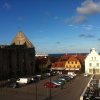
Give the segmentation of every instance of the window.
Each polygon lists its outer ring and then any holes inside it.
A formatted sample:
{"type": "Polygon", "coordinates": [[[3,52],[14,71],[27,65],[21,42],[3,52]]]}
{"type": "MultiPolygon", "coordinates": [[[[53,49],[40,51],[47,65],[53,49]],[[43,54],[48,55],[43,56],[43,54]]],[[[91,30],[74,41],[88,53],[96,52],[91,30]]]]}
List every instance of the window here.
{"type": "Polygon", "coordinates": [[[80,65],[78,65],[77,68],[80,68],[80,65]]]}
{"type": "Polygon", "coordinates": [[[89,67],[93,66],[92,65],[92,63],[89,63],[89,67]]]}
{"type": "Polygon", "coordinates": [[[71,66],[68,67],[71,68],[71,66]]]}
{"type": "Polygon", "coordinates": [[[65,67],[68,68],[68,66],[65,67]]]}
{"type": "Polygon", "coordinates": [[[99,63],[95,64],[98,66],[96,67],[99,67],[99,63]]]}
{"type": "Polygon", "coordinates": [[[89,73],[92,74],[93,73],[93,69],[89,69],[89,73]]]}
{"type": "Polygon", "coordinates": [[[95,69],[95,72],[98,73],[99,73],[99,69],[95,69]]]}

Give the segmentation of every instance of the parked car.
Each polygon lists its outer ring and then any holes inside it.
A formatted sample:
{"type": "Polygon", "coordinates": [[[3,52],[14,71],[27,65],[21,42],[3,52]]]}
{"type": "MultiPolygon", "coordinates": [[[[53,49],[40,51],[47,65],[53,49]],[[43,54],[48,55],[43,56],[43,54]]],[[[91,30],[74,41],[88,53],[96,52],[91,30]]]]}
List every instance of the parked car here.
{"type": "Polygon", "coordinates": [[[71,80],[71,77],[67,75],[63,75],[65,76],[62,76],[63,79],[64,77],[67,82],[71,80]]]}
{"type": "Polygon", "coordinates": [[[42,76],[41,74],[37,74],[36,76],[40,81],[42,76]]]}
{"type": "Polygon", "coordinates": [[[51,75],[51,73],[46,73],[46,74],[49,78],[51,75]]]}
{"type": "Polygon", "coordinates": [[[59,81],[63,81],[65,84],[67,82],[65,78],[61,77],[58,77],[57,80],[59,81]]]}
{"type": "Polygon", "coordinates": [[[45,79],[49,77],[47,74],[42,74],[41,79],[41,80],[45,79]]]}
{"type": "Polygon", "coordinates": [[[59,81],[53,80],[52,83],[58,86],[61,86],[61,83],[57,82],[59,81]]]}
{"type": "Polygon", "coordinates": [[[16,82],[9,82],[7,85],[7,87],[14,88],[19,88],[19,84],[16,82]]]}
{"type": "Polygon", "coordinates": [[[10,82],[16,82],[17,80],[17,78],[11,78],[6,81],[10,82]]]}
{"type": "Polygon", "coordinates": [[[53,80],[52,83],[57,85],[58,86],[64,85],[66,83],[64,81],[58,80],[53,80]]]}
{"type": "Polygon", "coordinates": [[[68,75],[73,77],[74,78],[76,76],[78,76],[73,72],[68,72],[68,75]]]}
{"type": "Polygon", "coordinates": [[[83,73],[85,74],[83,75],[87,77],[89,75],[87,73],[83,73]]]}
{"type": "Polygon", "coordinates": [[[20,84],[27,84],[31,82],[32,80],[32,78],[31,77],[27,77],[25,78],[21,78],[17,79],[17,81],[16,82],[20,84]]]}
{"type": "Polygon", "coordinates": [[[58,75],[58,73],[53,71],[50,73],[50,76],[54,76],[58,75]]]}
{"type": "Polygon", "coordinates": [[[49,88],[54,88],[59,87],[57,85],[51,82],[46,82],[44,85],[44,87],[49,88]]]}
{"type": "Polygon", "coordinates": [[[31,80],[31,82],[35,83],[39,81],[40,80],[37,76],[33,76],[31,80]]]}

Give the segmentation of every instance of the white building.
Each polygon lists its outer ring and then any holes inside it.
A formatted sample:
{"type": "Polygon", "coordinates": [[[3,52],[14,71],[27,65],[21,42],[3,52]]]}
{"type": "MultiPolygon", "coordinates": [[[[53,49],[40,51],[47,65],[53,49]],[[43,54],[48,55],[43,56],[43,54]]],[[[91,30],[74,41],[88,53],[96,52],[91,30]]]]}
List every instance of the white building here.
{"type": "Polygon", "coordinates": [[[92,48],[90,51],[90,52],[87,56],[85,60],[85,73],[92,74],[100,74],[100,55],[96,52],[95,48],[92,48]]]}

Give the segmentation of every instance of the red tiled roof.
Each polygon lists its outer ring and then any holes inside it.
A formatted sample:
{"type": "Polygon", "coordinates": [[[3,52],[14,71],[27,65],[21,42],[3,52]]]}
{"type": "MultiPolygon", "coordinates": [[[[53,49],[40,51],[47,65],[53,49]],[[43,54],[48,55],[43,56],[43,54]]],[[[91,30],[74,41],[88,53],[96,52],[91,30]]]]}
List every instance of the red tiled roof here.
{"type": "Polygon", "coordinates": [[[67,61],[79,61],[75,56],[71,56],[67,61]]]}
{"type": "Polygon", "coordinates": [[[62,67],[60,68],[65,67],[65,63],[67,62],[63,61],[58,61],[60,62],[56,62],[52,64],[52,67],[57,67],[55,68],[60,67],[62,67]]]}
{"type": "Polygon", "coordinates": [[[59,59],[59,61],[67,61],[70,56],[71,55],[64,54],[66,55],[61,56],[59,59]]]}

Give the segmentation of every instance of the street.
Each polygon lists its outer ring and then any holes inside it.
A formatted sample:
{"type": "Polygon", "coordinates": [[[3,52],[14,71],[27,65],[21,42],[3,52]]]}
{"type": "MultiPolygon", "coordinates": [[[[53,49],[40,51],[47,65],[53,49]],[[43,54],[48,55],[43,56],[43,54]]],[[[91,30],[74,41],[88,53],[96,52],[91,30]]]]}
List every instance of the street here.
{"type": "MultiPolygon", "coordinates": [[[[87,77],[85,77],[82,75],[78,76],[74,79],[70,81],[72,82],[67,82],[63,87],[63,89],[59,88],[61,87],[55,88],[45,88],[43,85],[45,82],[50,81],[50,78],[42,80],[41,80],[37,83],[35,83],[29,84],[20,88],[8,88],[4,87],[0,88],[0,100],[12,100],[10,99],[19,100],[49,100],[49,98],[51,98],[50,100],[79,100],[79,98],[84,89],[88,82],[91,76],[87,77]]],[[[51,77],[51,80],[55,79],[58,76],[53,76],[55,77],[51,77]]]]}

